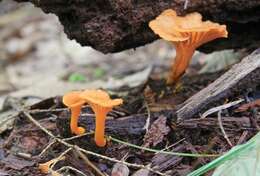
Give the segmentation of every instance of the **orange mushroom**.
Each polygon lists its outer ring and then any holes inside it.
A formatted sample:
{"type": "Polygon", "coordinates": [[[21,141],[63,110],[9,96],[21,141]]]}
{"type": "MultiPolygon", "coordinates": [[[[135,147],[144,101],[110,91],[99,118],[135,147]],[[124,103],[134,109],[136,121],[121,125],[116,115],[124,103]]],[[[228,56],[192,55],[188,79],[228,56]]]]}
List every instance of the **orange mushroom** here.
{"type": "Polygon", "coordinates": [[[168,84],[176,83],[179,79],[184,73],[189,64],[195,49],[201,45],[217,38],[223,37],[227,37],[228,33],[225,25],[219,25],[218,23],[214,23],[209,21],[202,21],[202,16],[198,13],[192,13],[187,15],[183,17],[178,16],[174,10],[168,9],[162,13],[154,20],[150,21],[149,26],[155,33],[165,40],[172,42],[175,46],[176,50],[176,55],[175,60],[172,66],[172,68],[167,80],[168,84]]]}
{"type": "Polygon", "coordinates": [[[105,121],[107,114],[107,113],[111,111],[113,107],[119,105],[123,103],[123,100],[121,99],[110,99],[109,95],[105,91],[99,90],[84,90],[80,95],[80,97],[86,101],[91,107],[95,114],[96,118],[95,137],[94,136],[96,144],[100,147],[102,147],[106,145],[106,141],[104,137],[105,129],[105,121]]]}
{"type": "Polygon", "coordinates": [[[71,112],[70,128],[72,133],[78,135],[85,133],[85,129],[82,127],[78,127],[78,121],[82,105],[86,102],[80,98],[80,93],[82,92],[76,91],[72,91],[74,92],[67,93],[67,94],[63,96],[63,103],[70,108],[71,112]]]}
{"type": "MultiPolygon", "coordinates": [[[[41,172],[45,174],[48,174],[51,169],[50,170],[51,165],[55,164],[53,163],[57,163],[57,162],[65,159],[65,156],[61,156],[63,157],[58,157],[48,161],[44,163],[40,163],[38,167],[41,172]]],[[[58,173],[54,171],[52,172],[57,175],[58,173]]]]}

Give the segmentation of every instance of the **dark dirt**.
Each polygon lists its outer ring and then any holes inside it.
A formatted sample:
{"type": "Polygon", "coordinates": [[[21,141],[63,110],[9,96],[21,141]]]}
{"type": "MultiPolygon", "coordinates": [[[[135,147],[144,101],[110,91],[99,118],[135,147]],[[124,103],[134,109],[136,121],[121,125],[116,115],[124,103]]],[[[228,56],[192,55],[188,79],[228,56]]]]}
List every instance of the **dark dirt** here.
{"type": "MultiPolygon", "coordinates": [[[[107,121],[106,130],[106,134],[131,143],[141,146],[143,142],[145,131],[143,127],[148,116],[145,101],[150,109],[151,123],[162,115],[168,118],[167,125],[170,129],[168,135],[158,144],[151,148],[162,149],[174,143],[174,145],[170,151],[194,153],[200,153],[221,154],[231,148],[221,133],[216,117],[213,115],[203,120],[197,118],[197,117],[177,123],[176,118],[175,110],[178,105],[217,78],[221,73],[187,77],[183,78],[180,88],[163,86],[163,81],[155,81],[150,79],[142,91],[131,93],[125,98],[126,104],[110,113],[107,121]],[[163,102],[173,105],[166,111],[164,106],[159,107],[154,105],[163,104],[157,102],[163,102]],[[175,101],[171,100],[172,92],[175,92],[175,101]]],[[[17,117],[15,128],[11,131],[5,134],[5,138],[6,142],[2,144],[3,158],[12,153],[16,158],[18,153],[25,153],[30,154],[29,158],[21,158],[27,162],[33,162],[33,167],[26,166],[19,170],[10,168],[7,163],[0,160],[1,172],[7,172],[15,175],[19,172],[29,176],[37,175],[41,175],[37,168],[37,164],[57,157],[65,148],[59,144],[53,145],[42,157],[38,157],[39,153],[45,148],[50,141],[48,136],[28,121],[22,113],[17,117]]],[[[97,148],[94,143],[92,135],[68,141],[88,150],[119,159],[125,158],[127,162],[145,165],[151,163],[153,167],[156,166],[157,170],[162,172],[166,172],[171,175],[183,175],[214,159],[212,158],[195,158],[172,156],[146,152],[110,141],[105,148],[97,148]]],[[[71,136],[69,129],[69,112],[61,102],[61,96],[44,100],[30,107],[30,113],[39,123],[52,132],[65,138],[71,136]]],[[[222,116],[223,125],[233,145],[244,143],[258,132],[256,124],[260,125],[260,121],[252,122],[252,111],[236,112],[239,105],[223,111],[222,116]]],[[[55,167],[55,169],[66,165],[70,165],[88,174],[95,173],[91,168],[86,168],[84,163],[75,153],[71,152],[66,155],[66,160],[58,163],[55,167]]],[[[89,107],[86,105],[81,116],[80,124],[90,130],[94,130],[94,121],[93,114],[89,107]]],[[[110,175],[114,163],[89,155],[88,159],[102,171],[110,175]]],[[[251,92],[251,99],[255,99],[259,92],[251,92]]],[[[130,168],[131,174],[137,169],[130,168]]],[[[78,175],[72,172],[71,175],[78,175]]]]}

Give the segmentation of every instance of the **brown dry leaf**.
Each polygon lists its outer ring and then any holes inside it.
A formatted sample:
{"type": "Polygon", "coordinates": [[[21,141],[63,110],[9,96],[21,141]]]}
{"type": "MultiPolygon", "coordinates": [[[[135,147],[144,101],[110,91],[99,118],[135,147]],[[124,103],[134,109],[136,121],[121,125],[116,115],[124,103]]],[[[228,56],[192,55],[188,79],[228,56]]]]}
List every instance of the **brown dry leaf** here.
{"type": "Polygon", "coordinates": [[[164,136],[168,134],[170,130],[171,129],[167,126],[166,125],[167,118],[165,116],[161,115],[162,116],[159,116],[157,120],[152,123],[151,127],[144,137],[144,147],[149,147],[152,143],[152,146],[155,146],[163,140],[164,136]]]}
{"type": "Polygon", "coordinates": [[[1,163],[4,163],[5,165],[5,167],[11,168],[17,170],[21,170],[26,167],[30,167],[34,165],[35,163],[36,162],[26,160],[21,158],[19,158],[15,156],[10,154],[11,155],[9,155],[5,158],[2,160],[1,159],[1,163]]]}
{"type": "Polygon", "coordinates": [[[248,110],[249,108],[260,107],[260,99],[256,99],[258,100],[255,100],[252,102],[245,104],[242,105],[235,111],[239,112],[243,112],[248,110]]]}

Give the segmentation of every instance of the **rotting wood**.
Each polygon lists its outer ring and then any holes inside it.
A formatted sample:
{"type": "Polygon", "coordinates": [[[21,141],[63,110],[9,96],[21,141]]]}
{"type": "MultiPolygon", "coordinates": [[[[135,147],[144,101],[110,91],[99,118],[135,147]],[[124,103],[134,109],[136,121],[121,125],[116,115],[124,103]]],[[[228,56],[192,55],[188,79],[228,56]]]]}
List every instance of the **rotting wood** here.
{"type": "MultiPolygon", "coordinates": [[[[178,156],[174,156],[163,154],[157,153],[152,159],[151,163],[151,167],[155,169],[156,167],[156,170],[161,172],[165,172],[172,169],[172,168],[176,166],[182,161],[183,157],[178,156]]],[[[176,147],[171,151],[176,152],[183,152],[185,149],[184,145],[180,145],[176,147]]]]}
{"type": "Polygon", "coordinates": [[[260,83],[260,48],[253,52],[253,53],[246,57],[239,63],[232,66],[232,68],[208,86],[188,99],[184,103],[180,105],[181,108],[177,110],[177,116],[179,121],[191,118],[198,113],[209,108],[213,105],[217,103],[224,102],[220,100],[225,100],[235,95],[240,95],[246,92],[248,88],[254,90],[260,83]]]}
{"type": "Polygon", "coordinates": [[[189,4],[185,5],[185,0],[162,0],[158,1],[144,0],[140,1],[128,0],[72,0],[68,1],[64,0],[15,0],[18,2],[32,2],[35,6],[39,7],[47,13],[53,13],[57,15],[64,26],[65,33],[72,39],[76,39],[80,44],[90,46],[104,53],[121,51],[129,48],[133,48],[144,45],[153,41],[158,38],[149,28],[147,24],[164,10],[170,8],[175,10],[180,14],[184,14],[195,11],[200,12],[204,16],[205,20],[211,20],[215,22],[224,23],[228,26],[229,35],[229,39],[222,39],[209,43],[202,47],[203,51],[210,51],[218,49],[231,48],[258,47],[260,42],[260,36],[258,31],[260,31],[260,0],[212,0],[208,1],[202,0],[189,0],[189,4]]]}
{"type": "MultiPolygon", "coordinates": [[[[121,138],[128,139],[132,139],[143,138],[145,131],[144,126],[146,122],[147,114],[137,114],[117,119],[106,119],[106,134],[121,138]]],[[[215,118],[211,118],[210,117],[203,119],[188,119],[176,124],[176,129],[201,129],[218,130],[219,128],[218,120],[215,118]]],[[[223,117],[222,120],[223,125],[227,131],[231,130],[232,131],[255,130],[251,125],[249,117],[242,117],[238,118],[234,117],[223,117]]],[[[61,136],[66,137],[71,135],[69,127],[69,114],[67,111],[62,113],[57,120],[57,127],[61,136]]],[[[87,131],[94,130],[95,128],[95,122],[94,118],[89,116],[81,115],[79,122],[79,125],[87,129],[87,131]]],[[[156,120],[159,116],[163,114],[170,120],[175,118],[174,114],[170,111],[151,113],[151,123],[156,120]]],[[[259,125],[260,124],[260,120],[258,120],[259,125]]]]}
{"type": "MultiPolygon", "coordinates": [[[[117,119],[107,119],[106,124],[106,134],[124,139],[126,141],[135,141],[139,139],[140,143],[145,133],[145,129],[143,128],[146,122],[147,114],[137,114],[126,117],[117,119]]],[[[187,119],[179,123],[175,124],[174,130],[178,131],[179,130],[185,131],[196,130],[208,130],[214,133],[218,131],[220,136],[222,135],[219,129],[218,119],[210,117],[208,117],[204,119],[187,119]]],[[[229,134],[239,132],[246,131],[250,131],[254,132],[258,130],[251,125],[250,118],[248,117],[223,117],[222,122],[225,129],[229,134]]],[[[157,153],[152,159],[150,163],[152,168],[157,171],[163,172],[167,172],[176,166],[182,161],[183,157],[173,156],[157,153]]],[[[57,119],[57,126],[60,132],[60,135],[64,137],[69,137],[65,135],[70,135],[69,125],[69,113],[67,112],[59,116],[60,118],[57,119]]],[[[95,122],[93,117],[82,115],[80,119],[79,125],[84,127],[88,130],[93,130],[95,126],[95,122]]],[[[86,140],[86,138],[80,138],[75,142],[81,146],[90,146],[95,148],[97,150],[101,150],[90,144],[90,140],[86,140]]],[[[171,120],[176,117],[172,111],[165,111],[163,114],[171,120]]],[[[176,152],[183,152],[187,149],[182,145],[177,145],[173,151],[176,152]]],[[[157,113],[151,113],[151,122],[157,119],[162,112],[157,113]]],[[[260,124],[260,120],[258,120],[258,124],[260,124]]],[[[87,139],[94,138],[91,137],[87,139]]]]}
{"type": "MultiPolygon", "coordinates": [[[[136,139],[143,136],[144,135],[146,131],[144,127],[146,123],[147,114],[135,114],[137,115],[133,115],[116,119],[107,119],[106,122],[106,134],[118,137],[122,137],[125,139],[136,139]]],[[[59,130],[61,135],[68,137],[71,133],[70,134],[69,123],[69,119],[70,115],[67,111],[62,113],[61,114],[57,120],[57,126],[59,130]]],[[[94,131],[95,129],[95,120],[92,115],[92,117],[81,115],[79,122],[79,125],[87,129],[87,131],[94,131]]],[[[163,114],[168,117],[172,116],[170,111],[166,111],[164,112],[156,113],[152,113],[150,119],[151,117],[151,123],[155,120],[161,115],[163,114]]]]}

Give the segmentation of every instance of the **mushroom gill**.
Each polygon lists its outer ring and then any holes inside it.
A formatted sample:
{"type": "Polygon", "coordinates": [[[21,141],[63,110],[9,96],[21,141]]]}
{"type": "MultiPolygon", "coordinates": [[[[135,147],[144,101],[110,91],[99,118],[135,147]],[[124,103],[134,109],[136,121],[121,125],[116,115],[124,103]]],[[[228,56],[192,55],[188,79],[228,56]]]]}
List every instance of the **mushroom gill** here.
{"type": "Polygon", "coordinates": [[[168,84],[176,83],[179,79],[184,73],[189,64],[192,57],[197,47],[201,45],[217,38],[225,37],[226,38],[228,34],[227,30],[225,25],[221,25],[217,23],[214,23],[210,21],[202,21],[202,16],[197,12],[189,14],[183,17],[178,16],[174,10],[168,9],[163,12],[154,20],[150,21],[149,26],[155,33],[165,40],[172,42],[175,46],[176,50],[176,56],[167,80],[168,84]]]}

